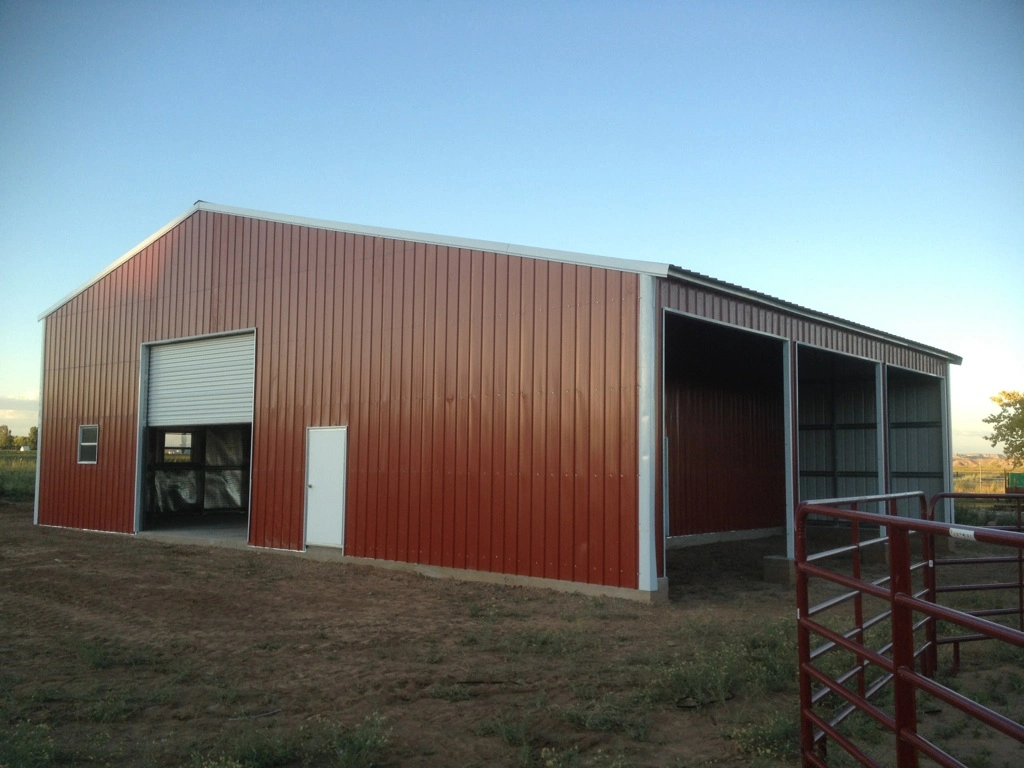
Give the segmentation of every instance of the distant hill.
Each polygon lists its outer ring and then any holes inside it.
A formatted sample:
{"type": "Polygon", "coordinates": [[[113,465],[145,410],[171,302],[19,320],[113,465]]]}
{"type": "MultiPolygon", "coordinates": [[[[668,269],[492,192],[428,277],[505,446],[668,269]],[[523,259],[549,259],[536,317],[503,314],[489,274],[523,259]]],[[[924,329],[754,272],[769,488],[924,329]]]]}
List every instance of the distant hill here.
{"type": "Polygon", "coordinates": [[[968,469],[972,468],[996,471],[1006,471],[1012,468],[1011,462],[1007,460],[1004,454],[972,453],[958,453],[953,455],[953,465],[954,469],[968,469]]]}

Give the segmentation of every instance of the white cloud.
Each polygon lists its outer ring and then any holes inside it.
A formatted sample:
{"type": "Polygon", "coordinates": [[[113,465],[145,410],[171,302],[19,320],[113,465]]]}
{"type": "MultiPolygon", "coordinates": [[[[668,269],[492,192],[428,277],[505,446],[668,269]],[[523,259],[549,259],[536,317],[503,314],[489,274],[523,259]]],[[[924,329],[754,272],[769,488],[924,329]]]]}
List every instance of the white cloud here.
{"type": "Polygon", "coordinates": [[[38,425],[38,411],[39,403],[38,398],[16,397],[0,395],[0,424],[6,424],[15,436],[26,436],[30,427],[38,425]]]}
{"type": "Polygon", "coordinates": [[[0,395],[0,414],[20,413],[29,412],[34,413],[38,411],[39,403],[38,398],[13,397],[0,395]]]}

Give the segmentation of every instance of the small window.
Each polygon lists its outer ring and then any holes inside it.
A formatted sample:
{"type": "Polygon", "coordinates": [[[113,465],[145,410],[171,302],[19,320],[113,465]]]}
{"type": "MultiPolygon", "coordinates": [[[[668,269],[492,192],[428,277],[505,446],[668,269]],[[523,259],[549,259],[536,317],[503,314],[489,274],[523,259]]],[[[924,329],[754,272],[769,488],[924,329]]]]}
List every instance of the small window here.
{"type": "Polygon", "coordinates": [[[188,432],[168,432],[164,434],[163,445],[163,455],[162,460],[166,463],[192,463],[192,433],[188,432]]]}
{"type": "Polygon", "coordinates": [[[98,425],[82,425],[79,427],[78,450],[78,463],[84,463],[93,464],[97,462],[98,448],[98,425]]]}

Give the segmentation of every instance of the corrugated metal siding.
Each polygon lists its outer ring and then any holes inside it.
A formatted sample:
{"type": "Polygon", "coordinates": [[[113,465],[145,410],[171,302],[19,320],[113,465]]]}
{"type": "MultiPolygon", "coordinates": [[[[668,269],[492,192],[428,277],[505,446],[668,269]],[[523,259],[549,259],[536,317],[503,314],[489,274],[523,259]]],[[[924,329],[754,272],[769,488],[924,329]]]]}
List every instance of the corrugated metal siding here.
{"type": "Polygon", "coordinates": [[[799,500],[856,496],[880,493],[877,450],[878,442],[874,363],[802,346],[798,350],[798,444],[799,500]]]}
{"type": "Polygon", "coordinates": [[[133,528],[136,410],[139,359],[128,350],[123,334],[130,312],[133,291],[127,273],[80,296],[75,313],[60,311],[46,320],[44,338],[43,433],[46,437],[40,457],[40,523],[129,533],[133,528]],[[98,464],[77,465],[76,442],[80,424],[100,424],[98,464]]]}
{"type": "Polygon", "coordinates": [[[637,274],[358,235],[200,211],[47,317],[40,522],[127,532],[131,531],[140,343],[256,327],[258,340],[253,446],[251,544],[296,549],[303,545],[304,427],[348,424],[350,435],[345,552],[352,555],[636,588],[637,582],[637,274]],[[74,464],[75,437],[79,423],[101,423],[100,464],[85,467],[74,464]]]}
{"type": "Polygon", "coordinates": [[[928,496],[944,491],[943,410],[941,382],[937,379],[898,369],[887,369],[888,447],[891,491],[896,492],[921,490],[928,496]]]}

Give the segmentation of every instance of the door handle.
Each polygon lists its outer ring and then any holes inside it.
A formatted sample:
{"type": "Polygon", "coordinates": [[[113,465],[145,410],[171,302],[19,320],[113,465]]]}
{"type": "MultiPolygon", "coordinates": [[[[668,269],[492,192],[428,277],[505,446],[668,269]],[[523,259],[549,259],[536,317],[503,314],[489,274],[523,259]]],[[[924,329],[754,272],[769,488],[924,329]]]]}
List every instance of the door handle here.
{"type": "Polygon", "coordinates": [[[313,487],[313,485],[311,484],[307,484],[307,488],[312,489],[313,487]]]}

